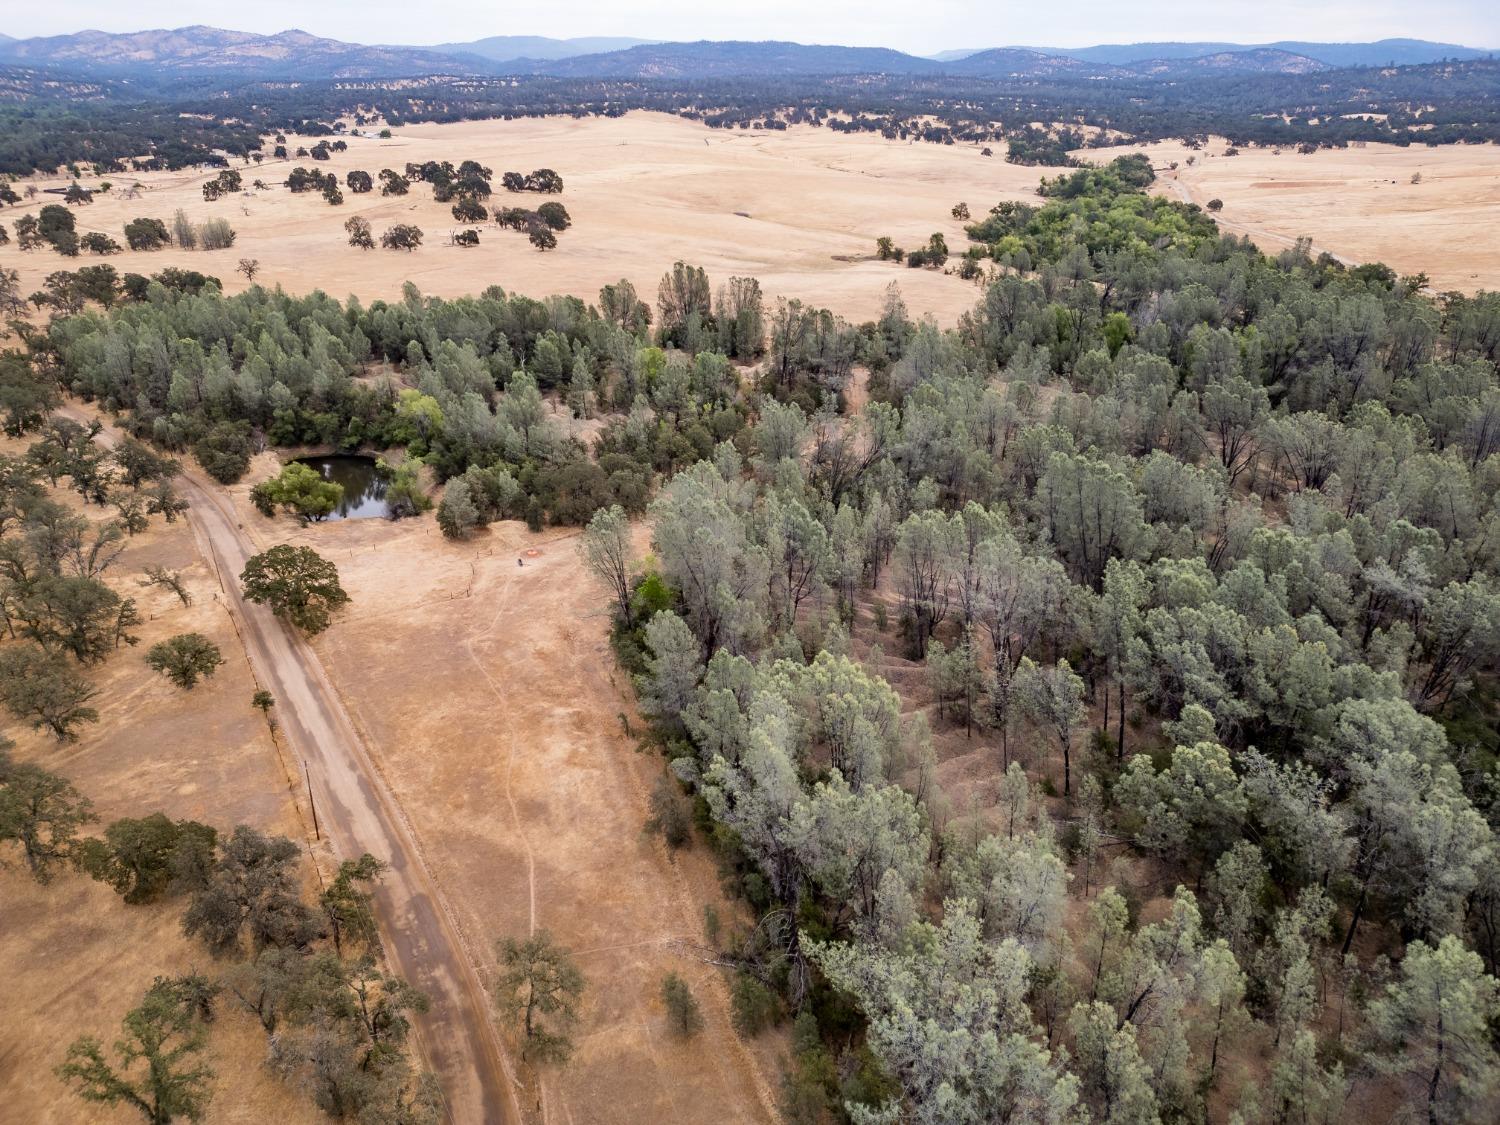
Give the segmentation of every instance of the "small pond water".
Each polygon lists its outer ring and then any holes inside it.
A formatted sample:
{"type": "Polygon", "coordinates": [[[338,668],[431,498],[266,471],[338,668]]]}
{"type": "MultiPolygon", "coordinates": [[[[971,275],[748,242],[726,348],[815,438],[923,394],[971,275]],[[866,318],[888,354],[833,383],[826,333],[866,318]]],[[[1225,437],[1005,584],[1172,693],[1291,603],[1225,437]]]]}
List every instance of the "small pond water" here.
{"type": "Polygon", "coordinates": [[[376,458],[358,455],[335,454],[326,456],[304,457],[297,460],[319,471],[325,479],[343,486],[344,494],[339,506],[326,518],[330,521],[367,518],[388,518],[389,510],[385,499],[387,487],[386,478],[378,471],[376,458]]]}

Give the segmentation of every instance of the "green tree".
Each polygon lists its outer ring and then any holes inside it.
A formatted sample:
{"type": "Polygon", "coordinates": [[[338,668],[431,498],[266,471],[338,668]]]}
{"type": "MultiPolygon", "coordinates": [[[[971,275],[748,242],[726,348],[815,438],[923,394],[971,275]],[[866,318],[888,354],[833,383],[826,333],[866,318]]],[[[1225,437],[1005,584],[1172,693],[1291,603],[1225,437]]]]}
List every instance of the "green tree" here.
{"type": "Polygon", "coordinates": [[[152,646],[147,653],[146,662],[154,670],[166,676],[177,686],[190,691],[201,677],[211,677],[223,660],[219,648],[200,633],[180,634],[152,646]]]}
{"type": "Polygon", "coordinates": [[[257,484],[251,491],[251,499],[263,515],[272,516],[278,507],[294,513],[305,520],[315,521],[324,519],[334,511],[343,500],[344,490],[342,484],[327,480],[313,467],[303,462],[293,461],[285,465],[277,476],[257,484]]]}
{"type": "Polygon", "coordinates": [[[273,612],[297,628],[315,634],[328,628],[333,613],[351,600],[340,585],[336,567],[310,548],[279,545],[249,559],[240,577],[247,600],[269,606],[273,612]]]}
{"type": "Polygon", "coordinates": [[[585,979],[566,952],[555,944],[548,930],[539,930],[524,941],[506,937],[496,944],[501,965],[496,1002],[502,1013],[518,1025],[524,1039],[522,1056],[538,1063],[565,1063],[572,1053],[573,1044],[566,1031],[577,1018],[578,1004],[585,987],[585,979]]]}
{"type": "Polygon", "coordinates": [[[165,1125],[177,1119],[201,1120],[210,1100],[214,1071],[198,1057],[205,1050],[207,1037],[196,1006],[185,1002],[174,982],[158,978],[137,1008],[128,1012],[122,1022],[123,1034],[115,1045],[116,1063],[111,1064],[98,1040],[86,1035],[74,1041],[56,1074],[86,1101],[112,1106],[125,1105],[135,1108],[150,1125],[165,1125]]]}

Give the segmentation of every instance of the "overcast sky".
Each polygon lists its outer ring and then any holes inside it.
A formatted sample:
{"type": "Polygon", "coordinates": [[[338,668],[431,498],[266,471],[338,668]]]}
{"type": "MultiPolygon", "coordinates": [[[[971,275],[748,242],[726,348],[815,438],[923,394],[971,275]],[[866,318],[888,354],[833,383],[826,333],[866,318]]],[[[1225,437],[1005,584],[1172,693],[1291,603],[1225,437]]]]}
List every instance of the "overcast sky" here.
{"type": "Polygon", "coordinates": [[[1219,40],[1244,43],[1292,39],[1366,41],[1389,37],[1424,38],[1481,47],[1500,47],[1500,2],[1493,0],[1163,0],[1129,3],[1112,0],[764,0],[736,5],[705,3],[701,0],[637,0],[626,4],[596,0],[556,0],[527,4],[500,4],[490,0],[263,0],[229,6],[197,0],[62,0],[49,4],[13,4],[0,20],[0,31],[15,37],[61,34],[82,30],[131,31],[200,23],[266,33],[292,28],[346,41],[415,44],[469,40],[497,34],[569,36],[622,35],[663,39],[787,39],[801,42],[886,46],[918,53],[1007,45],[1070,46],[1154,40],[1219,40]]]}

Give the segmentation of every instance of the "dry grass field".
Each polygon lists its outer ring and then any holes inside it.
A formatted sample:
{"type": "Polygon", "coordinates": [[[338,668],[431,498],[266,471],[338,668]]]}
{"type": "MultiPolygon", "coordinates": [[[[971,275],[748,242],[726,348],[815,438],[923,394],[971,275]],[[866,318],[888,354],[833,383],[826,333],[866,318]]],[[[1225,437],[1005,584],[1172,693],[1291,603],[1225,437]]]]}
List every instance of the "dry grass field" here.
{"type": "Polygon", "coordinates": [[[734,916],[703,848],[674,854],[643,830],[649,792],[663,765],[655,751],[640,752],[621,724],[634,708],[608,647],[605,597],[576,557],[576,534],[557,528],[533,536],[519,523],[502,523],[462,544],[443,539],[431,517],[408,521],[354,520],[298,528],[290,519],[266,520],[248,504],[248,484],[275,471],[274,457],[266,453],[232,492],[245,528],[265,545],[285,541],[312,546],[335,562],[353,603],[314,645],[401,806],[459,926],[464,944],[491,980],[495,939],[547,928],[574,956],[588,979],[576,1054],[565,1068],[544,1070],[539,1105],[533,1092],[524,1108],[553,1123],[775,1121],[771,1088],[778,1035],[745,1045],[731,1029],[723,971],[702,964],[703,905],[713,902],[726,920],[734,916]],[[662,978],[671,970],[687,979],[704,1009],[706,1029],[688,1045],[670,1035],[659,994],[662,978]]]}
{"type": "Polygon", "coordinates": [[[1500,145],[1398,146],[1375,144],[1299,155],[1294,149],[1242,148],[1238,156],[1224,157],[1225,141],[1219,138],[1195,153],[1179,143],[1078,153],[1096,160],[1130,151],[1145,151],[1159,170],[1176,160],[1177,172],[1163,171],[1156,188],[1202,205],[1217,197],[1225,204],[1217,219],[1227,231],[1249,235],[1263,251],[1274,254],[1301,236],[1352,264],[1381,260],[1402,274],[1427,272],[1434,290],[1471,292],[1500,288],[1500,254],[1496,253],[1493,235],[1500,227],[1500,145]]]}
{"type": "MultiPolygon", "coordinates": [[[[139,215],[169,220],[179,207],[197,222],[215,215],[228,218],[240,236],[232,250],[128,253],[110,259],[121,271],[152,272],[171,264],[215,274],[231,292],[247,286],[234,267],[242,256],[261,261],[260,283],[371,299],[396,297],[407,279],[438,297],[473,294],[492,284],[535,297],[567,292],[593,302],[601,286],[627,276],[653,302],[659,278],[677,258],[705,267],[715,285],[733,275],[757,277],[768,294],[802,298],[856,321],[878,316],[889,282],[898,281],[911,311],[950,324],[978,298],[976,286],[950,275],[873,260],[875,238],[886,235],[911,248],[941,230],[956,251],[966,240],[950,209],[961,200],[979,214],[1000,199],[1030,197],[1040,174],[966,147],[911,144],[809,127],[773,132],[715,130],[665,114],[633,113],[621,119],[491,121],[403,127],[389,140],[357,136],[328,162],[270,160],[241,169],[247,186],[260,177],[271,189],[205,203],[200,192],[208,171],[109,177],[115,189],[77,211],[80,230],[102,230],[123,243],[123,223],[139,215]],[[461,227],[422,183],[402,198],[346,192],[343,206],[329,206],[318,193],[291,194],[281,183],[296,164],[344,175],[351,169],[403,168],[407,162],[472,159],[494,169],[498,206],[531,206],[559,197],[574,219],[554,252],[536,252],[521,233],[484,225],[478,248],[449,246],[448,233],[461,227]],[[342,224],[355,213],[368,217],[377,235],[395,222],[414,223],[426,233],[423,247],[411,253],[350,248],[342,224]],[[566,183],[561,197],[508,193],[498,187],[502,171],[554,167],[566,183]],[[140,198],[123,199],[120,192],[139,180],[140,198]]],[[[12,245],[0,251],[0,261],[22,269],[25,293],[35,290],[48,272],[87,260],[65,260],[49,250],[22,254],[12,245]]]]}

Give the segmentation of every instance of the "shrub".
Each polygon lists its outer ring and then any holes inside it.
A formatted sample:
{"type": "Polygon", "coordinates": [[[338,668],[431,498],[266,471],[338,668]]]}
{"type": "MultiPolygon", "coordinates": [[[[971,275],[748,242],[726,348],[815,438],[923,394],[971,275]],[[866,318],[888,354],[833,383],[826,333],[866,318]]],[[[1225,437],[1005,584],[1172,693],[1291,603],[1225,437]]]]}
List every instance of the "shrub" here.
{"type": "Polygon", "coordinates": [[[661,991],[663,1002],[666,1008],[669,1028],[680,1038],[691,1038],[703,1029],[704,1023],[699,1006],[685,981],[673,971],[663,979],[661,991]]]}

